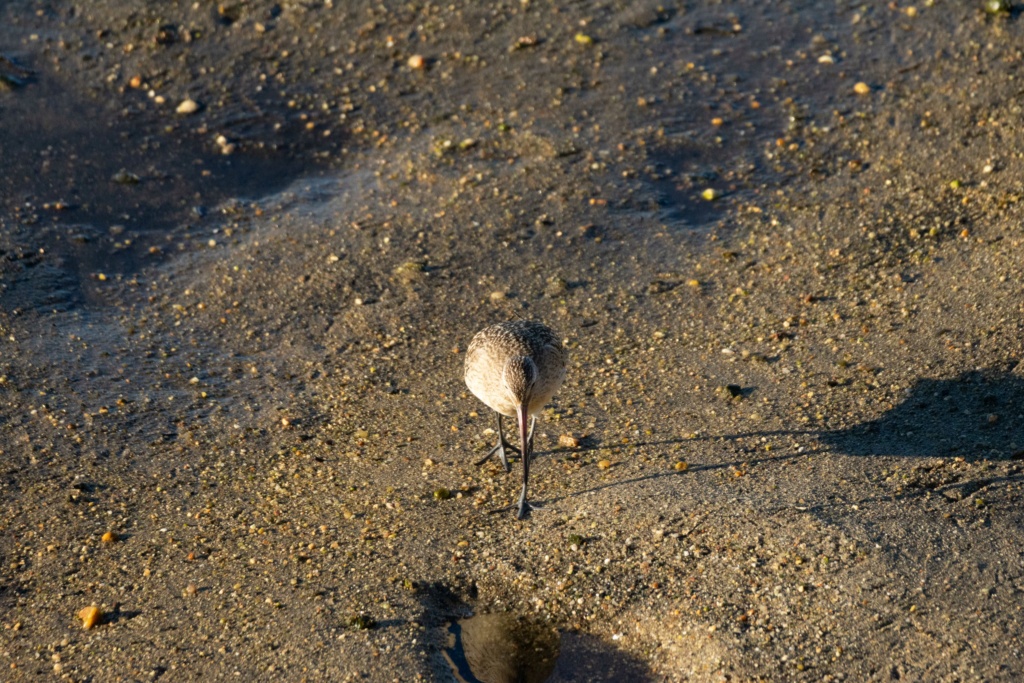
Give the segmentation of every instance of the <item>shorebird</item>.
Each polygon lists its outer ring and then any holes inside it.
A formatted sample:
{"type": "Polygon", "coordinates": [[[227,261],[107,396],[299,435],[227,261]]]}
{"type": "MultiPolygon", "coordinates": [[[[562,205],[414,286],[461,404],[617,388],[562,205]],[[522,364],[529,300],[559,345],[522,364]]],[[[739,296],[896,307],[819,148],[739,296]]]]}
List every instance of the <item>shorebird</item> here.
{"type": "Polygon", "coordinates": [[[498,442],[477,465],[481,464],[496,453],[506,471],[511,471],[505,450],[519,451],[523,463],[523,483],[516,518],[523,519],[530,507],[526,500],[534,429],[537,414],[559,389],[565,377],[566,355],[555,333],[548,327],[538,322],[516,321],[492,325],[477,333],[470,342],[466,355],[464,378],[469,390],[497,414],[498,442]],[[519,425],[520,449],[513,448],[504,437],[502,416],[514,417],[519,425]]]}

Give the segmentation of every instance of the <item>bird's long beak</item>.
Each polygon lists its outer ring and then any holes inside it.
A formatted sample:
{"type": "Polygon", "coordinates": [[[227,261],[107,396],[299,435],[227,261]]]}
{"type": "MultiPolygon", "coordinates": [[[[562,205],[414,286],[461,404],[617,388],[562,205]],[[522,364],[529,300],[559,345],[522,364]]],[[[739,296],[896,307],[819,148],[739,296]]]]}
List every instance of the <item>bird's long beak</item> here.
{"type": "Polygon", "coordinates": [[[517,415],[521,442],[521,452],[524,463],[528,463],[529,459],[530,444],[528,443],[529,431],[529,423],[530,419],[527,410],[527,406],[525,403],[517,406],[517,415]]]}
{"type": "Polygon", "coordinates": [[[529,430],[528,399],[517,407],[517,414],[521,443],[521,449],[523,468],[523,483],[518,506],[517,519],[524,519],[530,507],[527,501],[527,494],[532,450],[529,441],[529,430]]]}

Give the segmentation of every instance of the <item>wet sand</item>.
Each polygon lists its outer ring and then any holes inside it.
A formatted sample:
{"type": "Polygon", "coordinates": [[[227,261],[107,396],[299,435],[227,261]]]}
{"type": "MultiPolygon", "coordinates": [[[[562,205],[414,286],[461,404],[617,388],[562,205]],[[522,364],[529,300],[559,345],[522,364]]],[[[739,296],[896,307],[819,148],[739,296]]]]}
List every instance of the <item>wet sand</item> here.
{"type": "Polygon", "coordinates": [[[869,4],[533,2],[392,6],[327,2],[149,6],[101,1],[85,9],[15,0],[0,10],[0,574],[0,666],[11,681],[52,674],[67,680],[451,680],[450,624],[473,614],[506,613],[562,635],[552,680],[1017,680],[1020,676],[1024,419],[1020,85],[1021,16],[990,16],[968,3],[869,4]],[[519,494],[520,466],[472,465],[493,443],[492,417],[460,381],[465,346],[480,327],[513,318],[540,318],[563,335],[570,359],[567,383],[539,423],[530,499],[544,506],[520,523],[508,509],[519,494]],[[76,615],[91,604],[105,613],[88,631],[76,615]]]}

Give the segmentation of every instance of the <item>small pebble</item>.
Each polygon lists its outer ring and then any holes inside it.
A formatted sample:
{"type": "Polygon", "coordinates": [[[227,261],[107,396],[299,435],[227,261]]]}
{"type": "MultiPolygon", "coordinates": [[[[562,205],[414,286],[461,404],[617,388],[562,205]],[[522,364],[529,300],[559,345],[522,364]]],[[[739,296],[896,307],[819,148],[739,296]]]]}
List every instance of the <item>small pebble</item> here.
{"type": "Polygon", "coordinates": [[[607,460],[602,460],[597,463],[598,468],[602,470],[608,470],[612,465],[611,461],[607,460]]]}
{"type": "Polygon", "coordinates": [[[684,472],[688,470],[688,463],[683,461],[679,461],[675,463],[674,467],[675,471],[684,472]]]}
{"type": "Polygon", "coordinates": [[[717,199],[720,195],[715,189],[711,188],[706,188],[701,194],[702,198],[708,201],[713,201],[717,199]]]}
{"type": "Polygon", "coordinates": [[[537,38],[533,36],[521,36],[513,43],[512,50],[516,50],[534,46],[538,43],[537,38]]]}
{"type": "Polygon", "coordinates": [[[139,176],[124,169],[121,169],[112,176],[112,180],[116,183],[124,185],[132,185],[137,184],[141,181],[139,176]]]}
{"type": "Polygon", "coordinates": [[[425,276],[425,268],[423,263],[416,261],[406,261],[393,271],[396,277],[404,284],[411,284],[421,279],[425,276]]]}
{"type": "Polygon", "coordinates": [[[115,532],[107,531],[102,535],[101,540],[104,543],[113,543],[119,540],[119,536],[115,532]]]}
{"type": "Polygon", "coordinates": [[[545,295],[553,298],[565,294],[568,289],[568,283],[562,278],[557,276],[553,276],[548,278],[545,289],[545,295]]]}
{"type": "Polygon", "coordinates": [[[870,94],[871,90],[870,86],[864,82],[859,82],[854,85],[854,92],[859,95],[866,95],[870,94]]]}
{"type": "Polygon", "coordinates": [[[1011,0],[985,0],[984,7],[985,12],[995,15],[996,14],[1007,14],[1012,10],[1011,0]]]}
{"type": "Polygon", "coordinates": [[[376,622],[371,618],[365,615],[358,615],[350,618],[349,625],[356,630],[366,630],[374,628],[376,626],[376,622]]]}
{"type": "Polygon", "coordinates": [[[503,301],[506,297],[506,293],[503,291],[495,291],[490,294],[491,301],[496,302],[503,301]]]}
{"type": "Polygon", "coordinates": [[[442,487],[437,489],[433,492],[433,497],[437,500],[447,500],[451,498],[451,492],[447,489],[442,487]]]}
{"type": "Polygon", "coordinates": [[[84,628],[88,630],[100,623],[103,617],[102,611],[96,605],[92,605],[82,609],[78,614],[78,618],[82,620],[84,628]]]}
{"type": "Polygon", "coordinates": [[[559,446],[566,448],[570,448],[574,449],[579,447],[580,442],[578,438],[570,434],[564,434],[559,436],[559,446]]]}
{"type": "Polygon", "coordinates": [[[177,114],[187,115],[195,113],[199,108],[199,104],[195,101],[189,98],[181,102],[176,109],[177,114]]]}
{"type": "Polygon", "coordinates": [[[410,69],[420,70],[426,68],[426,59],[421,55],[417,55],[410,56],[407,63],[410,69]]]}

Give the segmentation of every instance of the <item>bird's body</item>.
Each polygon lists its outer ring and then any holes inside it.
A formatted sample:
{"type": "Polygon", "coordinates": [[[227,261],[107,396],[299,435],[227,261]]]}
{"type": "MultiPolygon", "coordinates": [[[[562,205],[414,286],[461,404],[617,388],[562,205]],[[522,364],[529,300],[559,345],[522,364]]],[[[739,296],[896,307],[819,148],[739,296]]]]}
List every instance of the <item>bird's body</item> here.
{"type": "Polygon", "coordinates": [[[518,321],[493,325],[474,335],[467,351],[465,365],[465,380],[469,389],[491,409],[505,416],[515,418],[520,401],[505,381],[505,367],[509,360],[518,357],[531,359],[538,372],[537,382],[531,394],[527,414],[536,415],[559,389],[565,377],[564,351],[553,331],[542,323],[518,321]]]}
{"type": "Polygon", "coordinates": [[[504,450],[509,447],[504,438],[501,420],[501,415],[516,418],[519,423],[524,471],[524,485],[519,507],[519,518],[523,517],[528,507],[525,500],[532,440],[532,429],[527,433],[526,422],[535,416],[559,389],[565,377],[566,361],[565,353],[554,332],[542,323],[527,321],[516,321],[493,325],[477,333],[471,341],[466,354],[464,378],[469,389],[483,402],[498,414],[499,444],[487,454],[497,453],[506,471],[510,470],[504,450]]]}

